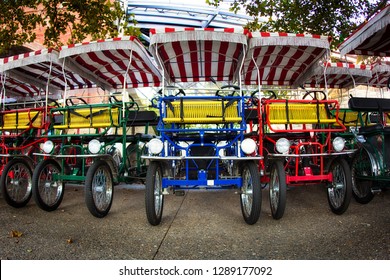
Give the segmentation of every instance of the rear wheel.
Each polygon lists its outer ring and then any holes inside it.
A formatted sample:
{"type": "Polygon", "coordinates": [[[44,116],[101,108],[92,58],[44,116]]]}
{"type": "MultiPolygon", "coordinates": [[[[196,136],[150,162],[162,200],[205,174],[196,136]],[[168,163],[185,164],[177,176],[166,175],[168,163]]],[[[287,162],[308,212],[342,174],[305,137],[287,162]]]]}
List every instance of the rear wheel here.
{"type": "Polygon", "coordinates": [[[113,179],[111,169],[105,161],[99,160],[92,164],[88,171],[86,175],[85,190],[85,200],[87,207],[92,215],[96,217],[101,218],[105,217],[108,213],[111,207],[113,199],[114,188],[113,187],[113,179]]]}
{"type": "Polygon", "coordinates": [[[332,173],[333,179],[332,185],[328,187],[328,202],[333,213],[340,215],[344,213],[347,209],[349,205],[352,195],[352,189],[351,172],[348,164],[346,160],[341,158],[336,158],[331,164],[329,170],[332,173]]]}
{"type": "Polygon", "coordinates": [[[7,163],[2,172],[0,182],[1,186],[1,190],[6,201],[10,206],[17,208],[24,207],[28,203],[31,198],[32,194],[32,171],[30,167],[26,162],[26,160],[19,158],[15,158],[7,163]]]}
{"type": "Polygon", "coordinates": [[[52,159],[48,159],[43,161],[38,164],[34,170],[33,175],[33,180],[32,191],[34,199],[37,205],[42,209],[46,211],[53,211],[57,209],[61,203],[64,195],[64,183],[58,178],[61,173],[61,169],[60,165],[56,161],[52,159]]]}
{"type": "Polygon", "coordinates": [[[163,209],[164,199],[162,188],[162,171],[161,166],[158,162],[152,161],[149,166],[147,172],[145,187],[145,202],[147,219],[150,224],[155,226],[161,223],[163,209]]]}
{"type": "Polygon", "coordinates": [[[254,162],[248,161],[243,164],[241,171],[242,181],[241,193],[240,198],[242,214],[246,223],[251,225],[256,223],[260,217],[262,197],[259,172],[257,166],[254,162]]]}
{"type": "Polygon", "coordinates": [[[351,167],[352,179],[352,189],[353,195],[355,199],[358,203],[365,204],[369,203],[373,199],[374,195],[372,192],[373,182],[369,177],[371,177],[373,173],[370,159],[368,153],[365,149],[360,149],[355,155],[352,161],[351,167]]]}
{"type": "Polygon", "coordinates": [[[270,173],[269,192],[269,196],[271,212],[274,219],[281,219],[284,214],[285,209],[286,205],[286,194],[287,190],[286,181],[286,175],[284,169],[283,162],[279,161],[276,161],[272,164],[270,173]]]}

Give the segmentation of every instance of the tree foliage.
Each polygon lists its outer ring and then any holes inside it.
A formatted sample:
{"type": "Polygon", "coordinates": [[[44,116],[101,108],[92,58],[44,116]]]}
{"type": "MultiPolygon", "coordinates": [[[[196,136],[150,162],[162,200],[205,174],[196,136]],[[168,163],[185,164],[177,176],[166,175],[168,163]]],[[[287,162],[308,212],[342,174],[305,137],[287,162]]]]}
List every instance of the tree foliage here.
{"type": "Polygon", "coordinates": [[[7,52],[12,46],[20,46],[24,43],[33,41],[36,38],[34,30],[37,24],[41,22],[41,16],[37,13],[30,13],[29,10],[37,10],[37,1],[23,0],[15,0],[7,1],[0,1],[0,10],[2,14],[0,18],[0,54],[7,52]]]}
{"type": "MultiPolygon", "coordinates": [[[[347,37],[360,24],[377,10],[385,5],[387,1],[357,0],[347,0],[343,1],[337,0],[271,0],[267,1],[257,0],[234,0],[231,5],[231,10],[235,12],[243,10],[249,15],[254,17],[254,21],[248,24],[247,29],[254,30],[276,32],[306,33],[326,35],[333,37],[333,47],[335,47],[347,37]]],[[[216,6],[224,0],[205,0],[208,4],[216,6]]]]}
{"type": "Polygon", "coordinates": [[[28,42],[32,42],[35,38],[35,29],[41,25],[45,28],[44,39],[44,45],[47,47],[57,47],[64,44],[77,43],[89,38],[93,40],[101,38],[116,37],[121,27],[124,35],[139,35],[140,31],[133,27],[128,27],[128,21],[136,22],[124,13],[117,1],[113,2],[108,0],[74,0],[70,1],[54,0],[14,0],[12,1],[0,1],[0,9],[4,15],[0,20],[0,54],[6,52],[13,46],[18,46],[28,42]],[[68,41],[64,41],[63,34],[67,34],[68,41]]]}

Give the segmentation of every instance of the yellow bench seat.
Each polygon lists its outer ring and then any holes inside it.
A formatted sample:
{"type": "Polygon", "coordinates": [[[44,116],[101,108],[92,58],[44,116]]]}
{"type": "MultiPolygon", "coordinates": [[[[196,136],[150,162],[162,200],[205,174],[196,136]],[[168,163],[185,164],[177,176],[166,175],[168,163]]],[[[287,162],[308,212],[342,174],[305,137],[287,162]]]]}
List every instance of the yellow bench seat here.
{"type": "Polygon", "coordinates": [[[29,111],[15,112],[4,112],[2,115],[2,124],[0,127],[1,130],[11,130],[22,129],[37,128],[41,128],[42,126],[42,110],[27,110],[29,111]]]}
{"type": "Polygon", "coordinates": [[[166,117],[162,118],[164,123],[178,123],[201,124],[233,123],[238,123],[242,121],[242,117],[239,116],[238,111],[238,102],[234,101],[229,103],[229,101],[207,100],[184,100],[180,101],[173,101],[166,105],[166,117]]]}
{"type": "Polygon", "coordinates": [[[289,103],[270,103],[266,104],[266,109],[267,119],[270,124],[333,124],[337,122],[336,118],[330,114],[328,109],[326,108],[327,104],[322,103],[318,104],[312,103],[289,103]]]}
{"type": "Polygon", "coordinates": [[[102,128],[114,126],[119,126],[119,109],[110,107],[95,107],[87,108],[77,108],[73,109],[63,110],[63,119],[62,124],[57,124],[53,125],[53,129],[65,129],[72,128],[70,129],[85,128],[102,128]]]}
{"type": "MultiPolygon", "coordinates": [[[[340,109],[338,114],[338,118],[342,123],[344,126],[349,127],[357,126],[359,119],[359,112],[346,109],[340,109]]],[[[332,115],[334,115],[335,117],[336,112],[332,111],[332,115]]],[[[337,125],[339,124],[334,124],[337,125]]]]}

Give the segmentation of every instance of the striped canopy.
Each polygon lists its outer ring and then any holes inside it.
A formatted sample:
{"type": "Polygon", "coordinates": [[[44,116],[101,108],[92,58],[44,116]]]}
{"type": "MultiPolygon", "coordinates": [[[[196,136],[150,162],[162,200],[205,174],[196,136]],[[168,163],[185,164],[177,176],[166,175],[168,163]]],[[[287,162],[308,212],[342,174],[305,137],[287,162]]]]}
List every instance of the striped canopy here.
{"type": "Polygon", "coordinates": [[[64,67],[58,58],[58,52],[52,49],[44,49],[38,51],[17,55],[0,59],[1,85],[5,90],[5,95],[13,94],[19,94],[24,97],[29,96],[31,97],[39,95],[44,95],[47,87],[50,94],[54,94],[60,96],[65,89],[69,90],[86,88],[90,88],[95,85],[88,80],[64,67]],[[7,90],[11,91],[7,94],[7,90]]]}
{"type": "Polygon", "coordinates": [[[385,87],[387,87],[389,82],[390,76],[390,64],[387,64],[383,62],[379,63],[377,63],[372,66],[372,77],[369,82],[369,85],[380,88],[385,87]]]}
{"type": "Polygon", "coordinates": [[[359,65],[348,63],[344,63],[340,62],[334,63],[327,62],[317,66],[314,70],[314,74],[305,82],[305,86],[325,88],[350,88],[355,86],[359,84],[363,84],[368,85],[368,81],[372,76],[371,67],[366,65],[359,65]]]}
{"type": "Polygon", "coordinates": [[[318,62],[330,50],[329,37],[313,35],[284,33],[254,32],[248,33],[249,39],[248,52],[244,63],[243,76],[244,84],[251,85],[263,85],[286,86],[296,87],[303,84],[308,75],[312,74],[313,68],[318,62]]]}
{"type": "Polygon", "coordinates": [[[339,46],[339,48],[341,55],[352,54],[364,55],[379,56],[385,57],[390,55],[390,5],[387,5],[382,11],[377,14],[371,19],[360,27],[339,46]]]}
{"type": "Polygon", "coordinates": [[[243,29],[228,28],[222,29],[204,28],[206,29],[190,28],[166,28],[164,29],[151,29],[150,50],[164,72],[164,77],[168,83],[187,82],[223,81],[227,82],[231,82],[236,80],[247,46],[247,38],[243,29]]]}
{"type": "Polygon", "coordinates": [[[135,36],[102,40],[92,42],[70,45],[61,48],[59,56],[68,68],[92,81],[105,90],[112,91],[125,88],[132,88],[160,86],[161,80],[161,75],[144,46],[135,36]]]}
{"type": "Polygon", "coordinates": [[[5,90],[5,92],[6,96],[23,97],[30,97],[43,95],[45,93],[45,89],[41,87],[38,87],[34,85],[17,80],[11,77],[8,77],[4,76],[0,81],[0,87],[5,90]]]}

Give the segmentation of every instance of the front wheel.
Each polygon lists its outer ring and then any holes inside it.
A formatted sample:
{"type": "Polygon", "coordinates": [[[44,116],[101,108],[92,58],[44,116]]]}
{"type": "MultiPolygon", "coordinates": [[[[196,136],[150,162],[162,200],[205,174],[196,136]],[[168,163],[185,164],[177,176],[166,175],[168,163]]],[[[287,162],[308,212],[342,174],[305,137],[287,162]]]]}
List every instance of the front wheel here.
{"type": "Polygon", "coordinates": [[[1,190],[6,201],[10,206],[17,208],[24,207],[28,203],[31,198],[32,194],[32,171],[30,167],[26,162],[26,160],[20,158],[16,158],[8,162],[9,163],[3,169],[0,181],[1,186],[1,190]]]}
{"type": "Polygon", "coordinates": [[[283,162],[279,161],[276,161],[272,164],[270,173],[269,192],[269,196],[271,212],[274,219],[279,219],[283,217],[286,205],[286,194],[287,190],[286,181],[286,175],[284,169],[283,162]]]}
{"type": "Polygon", "coordinates": [[[146,213],[148,221],[151,225],[155,226],[161,223],[163,209],[164,199],[162,188],[162,170],[161,166],[158,162],[152,161],[149,166],[147,172],[145,186],[145,199],[146,213]]]}
{"type": "Polygon", "coordinates": [[[333,180],[332,185],[328,187],[328,202],[333,213],[340,215],[344,213],[347,209],[349,205],[352,195],[352,187],[351,172],[348,164],[346,160],[341,158],[333,160],[328,171],[332,173],[333,180]]]}
{"type": "Polygon", "coordinates": [[[259,172],[256,163],[247,161],[249,162],[244,162],[241,170],[242,184],[240,198],[241,209],[244,219],[247,224],[251,225],[255,224],[258,220],[260,216],[261,209],[262,197],[259,172]]]}
{"type": "Polygon", "coordinates": [[[38,164],[34,170],[33,175],[33,180],[32,191],[34,199],[37,205],[42,209],[46,211],[53,211],[57,209],[61,203],[64,195],[64,183],[60,180],[59,176],[61,173],[61,169],[60,165],[56,161],[52,159],[48,159],[43,161],[38,164]]]}
{"type": "Polygon", "coordinates": [[[86,175],[85,190],[85,201],[88,209],[92,215],[96,217],[101,218],[105,217],[108,213],[111,207],[113,199],[114,188],[113,187],[113,179],[111,169],[105,161],[99,160],[92,164],[88,171],[86,175]]]}
{"type": "Polygon", "coordinates": [[[373,174],[371,162],[368,153],[365,149],[359,149],[353,158],[351,166],[352,180],[352,189],[353,195],[355,199],[358,203],[365,204],[369,203],[373,199],[374,195],[372,191],[373,182],[370,178],[373,174]]]}

